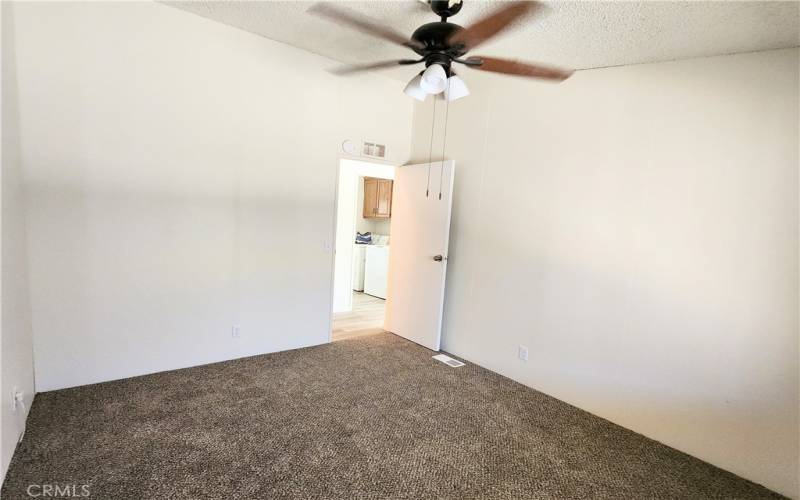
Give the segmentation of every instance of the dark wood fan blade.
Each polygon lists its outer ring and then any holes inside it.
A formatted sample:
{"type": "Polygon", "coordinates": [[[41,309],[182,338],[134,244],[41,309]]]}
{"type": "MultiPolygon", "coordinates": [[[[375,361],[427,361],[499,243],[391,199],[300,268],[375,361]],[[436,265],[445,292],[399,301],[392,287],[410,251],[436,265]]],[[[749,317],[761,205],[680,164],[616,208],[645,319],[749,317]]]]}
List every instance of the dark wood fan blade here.
{"type": "Polygon", "coordinates": [[[422,48],[423,45],[405,36],[389,27],[383,26],[374,20],[368,17],[352,11],[339,7],[335,7],[326,3],[315,3],[307,12],[327,19],[349,27],[378,38],[411,48],[422,48]]]}
{"type": "Polygon", "coordinates": [[[415,64],[416,63],[422,62],[422,60],[393,60],[389,61],[384,61],[358,65],[345,65],[329,70],[332,73],[339,75],[346,75],[360,72],[380,69],[384,69],[401,65],[415,64]]]}
{"type": "Polygon", "coordinates": [[[498,9],[488,16],[452,35],[448,42],[452,45],[462,45],[468,50],[472,49],[506,29],[513,21],[531,12],[540,11],[544,9],[544,5],[539,2],[513,2],[498,9]]]}
{"type": "Polygon", "coordinates": [[[575,71],[570,70],[527,63],[515,60],[510,60],[491,57],[479,56],[468,57],[464,62],[471,68],[484,71],[552,80],[562,81],[571,76],[575,71]]]}

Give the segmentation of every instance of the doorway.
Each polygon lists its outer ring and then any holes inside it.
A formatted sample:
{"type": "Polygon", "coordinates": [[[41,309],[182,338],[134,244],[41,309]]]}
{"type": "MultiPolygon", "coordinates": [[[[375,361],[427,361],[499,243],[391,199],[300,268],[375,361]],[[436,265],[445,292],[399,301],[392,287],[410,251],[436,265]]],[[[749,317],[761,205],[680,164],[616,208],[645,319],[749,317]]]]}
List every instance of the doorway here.
{"type": "Polygon", "coordinates": [[[332,342],[383,332],[386,302],[389,256],[391,245],[391,211],[395,166],[355,160],[342,159],[339,166],[334,267],[332,342]]]}

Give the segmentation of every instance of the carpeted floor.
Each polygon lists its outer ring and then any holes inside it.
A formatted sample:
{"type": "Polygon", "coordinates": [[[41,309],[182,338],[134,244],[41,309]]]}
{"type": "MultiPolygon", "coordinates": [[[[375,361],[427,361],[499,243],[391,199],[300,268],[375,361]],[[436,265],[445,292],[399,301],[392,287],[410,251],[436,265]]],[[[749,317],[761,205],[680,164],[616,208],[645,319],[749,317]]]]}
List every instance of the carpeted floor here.
{"type": "Polygon", "coordinates": [[[454,369],[431,359],[432,352],[390,334],[380,334],[326,345],[41,394],[35,398],[25,438],[17,450],[2,489],[2,499],[27,499],[27,485],[78,485],[88,485],[91,499],[249,499],[310,498],[320,499],[527,498],[689,499],[779,498],[769,490],[471,364],[454,369]]]}

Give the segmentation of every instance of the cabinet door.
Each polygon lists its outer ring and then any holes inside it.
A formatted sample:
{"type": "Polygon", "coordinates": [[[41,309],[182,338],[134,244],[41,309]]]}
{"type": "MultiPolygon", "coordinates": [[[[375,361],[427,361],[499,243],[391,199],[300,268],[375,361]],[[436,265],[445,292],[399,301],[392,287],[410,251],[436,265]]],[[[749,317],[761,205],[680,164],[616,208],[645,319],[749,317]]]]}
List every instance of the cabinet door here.
{"type": "Polygon", "coordinates": [[[392,192],[393,186],[393,181],[385,179],[378,179],[377,206],[376,217],[385,218],[391,217],[392,192]]]}
{"type": "Polygon", "coordinates": [[[377,216],[378,208],[377,204],[378,202],[378,179],[372,178],[364,178],[364,193],[363,216],[365,218],[373,218],[377,216]]]}

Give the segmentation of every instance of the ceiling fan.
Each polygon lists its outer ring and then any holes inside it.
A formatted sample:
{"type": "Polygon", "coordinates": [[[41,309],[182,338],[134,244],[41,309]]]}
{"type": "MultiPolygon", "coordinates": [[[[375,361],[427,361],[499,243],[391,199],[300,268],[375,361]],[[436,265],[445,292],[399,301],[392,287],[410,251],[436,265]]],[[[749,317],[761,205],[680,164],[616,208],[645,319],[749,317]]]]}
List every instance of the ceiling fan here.
{"type": "Polygon", "coordinates": [[[399,65],[425,64],[426,69],[414,78],[405,89],[405,93],[421,101],[428,95],[444,93],[445,100],[451,101],[469,94],[464,83],[451,68],[455,62],[478,70],[547,80],[562,81],[570,76],[574,71],[513,60],[484,56],[464,57],[468,52],[507,29],[514,21],[528,14],[543,10],[543,3],[532,1],[505,3],[487,16],[465,28],[453,23],[448,22],[448,18],[457,14],[463,6],[463,0],[430,0],[426,2],[441,21],[427,23],[416,29],[410,38],[361,14],[326,3],[318,3],[310,8],[309,12],[375,37],[409,48],[419,55],[419,59],[404,59],[341,67],[335,71],[338,75],[387,68],[399,65]]]}

